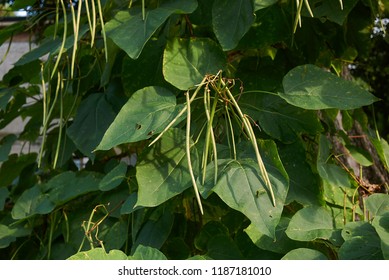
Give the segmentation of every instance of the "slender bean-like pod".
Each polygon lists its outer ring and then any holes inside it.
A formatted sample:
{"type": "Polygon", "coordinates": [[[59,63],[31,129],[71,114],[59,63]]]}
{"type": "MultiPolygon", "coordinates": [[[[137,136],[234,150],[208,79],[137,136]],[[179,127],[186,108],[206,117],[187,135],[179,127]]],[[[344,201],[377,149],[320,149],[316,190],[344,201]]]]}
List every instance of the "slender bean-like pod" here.
{"type": "Polygon", "coordinates": [[[276,206],[276,203],[274,194],[269,177],[264,164],[260,155],[256,138],[250,122],[246,115],[244,115],[244,119],[243,120],[246,128],[250,136],[252,144],[254,148],[259,168],[262,175],[264,177],[265,183],[268,186],[271,197],[274,207],[276,206]]]}
{"type": "Polygon", "coordinates": [[[312,11],[308,0],[304,0],[305,4],[306,7],[308,11],[311,16],[311,17],[315,17],[314,16],[312,11]]]}
{"type": "Polygon", "coordinates": [[[51,76],[50,78],[52,79],[53,78],[58,67],[59,63],[61,59],[62,54],[64,50],[65,42],[66,44],[67,28],[67,17],[66,8],[64,4],[63,0],[60,0],[63,12],[64,22],[64,29],[63,34],[62,43],[57,56],[56,62],[52,71],[51,76]]]}
{"type": "Polygon", "coordinates": [[[74,71],[75,60],[78,44],[78,39],[80,22],[82,6],[82,0],[80,0],[78,5],[77,19],[74,15],[74,9],[72,5],[71,6],[72,8],[73,20],[75,24],[74,25],[74,38],[73,51],[71,65],[71,75],[70,73],[71,79],[73,79],[74,71]]]}
{"type": "Polygon", "coordinates": [[[229,128],[228,130],[227,128],[227,132],[229,131],[231,132],[231,136],[230,136],[232,144],[233,156],[232,154],[233,159],[237,160],[235,159],[237,158],[236,155],[237,154],[236,151],[235,138],[234,134],[233,127],[230,115],[228,106],[226,104],[225,106],[225,110],[227,117],[226,121],[228,122],[229,128]]]}
{"type": "Polygon", "coordinates": [[[214,103],[213,101],[212,110],[210,107],[210,93],[208,89],[207,87],[204,92],[204,102],[207,121],[206,142],[204,148],[202,168],[203,171],[202,182],[204,185],[206,173],[206,169],[208,157],[208,152],[210,143],[210,139],[212,143],[214,157],[215,167],[215,175],[214,182],[216,185],[217,181],[218,168],[217,157],[217,150],[216,143],[214,135],[213,127],[213,121],[215,113],[217,102],[217,97],[214,98],[214,103]]]}
{"type": "MultiPolygon", "coordinates": [[[[150,146],[152,145],[160,139],[167,130],[171,128],[180,117],[186,112],[187,108],[188,107],[184,107],[178,114],[165,128],[149,145],[150,146]]],[[[192,102],[195,98],[200,90],[204,84],[207,78],[208,77],[204,77],[202,81],[197,87],[194,93],[190,99],[189,101],[192,102]]]]}
{"type": "Polygon", "coordinates": [[[303,4],[303,0],[296,0],[298,8],[296,14],[293,30],[293,33],[295,33],[297,29],[297,26],[300,22],[300,28],[301,26],[301,12],[303,4]]]}
{"type": "Polygon", "coordinates": [[[99,16],[100,20],[103,39],[104,43],[104,47],[105,57],[106,61],[108,61],[107,41],[105,29],[105,26],[103,17],[103,13],[101,5],[101,1],[99,0],[97,0],[98,6],[99,16]]]}
{"type": "Polygon", "coordinates": [[[343,2],[344,1],[340,0],[339,1],[341,9],[342,11],[343,9],[343,2]]]}
{"type": "Polygon", "coordinates": [[[58,30],[59,18],[59,0],[57,0],[56,3],[56,11],[55,22],[55,26],[53,38],[54,39],[56,38],[58,30]]]}
{"type": "Polygon", "coordinates": [[[53,164],[53,168],[55,169],[57,164],[61,143],[63,128],[63,86],[63,81],[61,76],[59,72],[58,74],[58,84],[60,84],[59,92],[60,98],[60,107],[59,126],[59,134],[58,136],[56,149],[53,164]]]}
{"type": "Polygon", "coordinates": [[[142,0],[142,17],[143,21],[144,21],[146,17],[145,13],[146,15],[145,8],[145,0],[142,0]]]}
{"type": "MultiPolygon", "coordinates": [[[[243,122],[244,127],[249,137],[255,151],[260,171],[270,192],[272,200],[274,206],[276,206],[276,204],[274,194],[269,177],[261,157],[258,147],[255,135],[249,120],[246,115],[243,114],[241,110],[234,97],[228,88],[227,86],[226,88],[226,92],[229,98],[234,106],[239,115],[239,116],[243,122]]],[[[225,86],[225,81],[221,80],[222,85],[225,86]]]]}
{"type": "Polygon", "coordinates": [[[197,185],[196,180],[194,176],[193,167],[192,168],[190,149],[191,148],[190,141],[190,133],[191,115],[191,111],[190,106],[191,104],[189,96],[189,92],[190,91],[186,92],[187,117],[186,136],[186,150],[188,165],[189,171],[191,178],[195,194],[199,207],[201,213],[203,216],[203,209],[200,196],[197,185]]]}

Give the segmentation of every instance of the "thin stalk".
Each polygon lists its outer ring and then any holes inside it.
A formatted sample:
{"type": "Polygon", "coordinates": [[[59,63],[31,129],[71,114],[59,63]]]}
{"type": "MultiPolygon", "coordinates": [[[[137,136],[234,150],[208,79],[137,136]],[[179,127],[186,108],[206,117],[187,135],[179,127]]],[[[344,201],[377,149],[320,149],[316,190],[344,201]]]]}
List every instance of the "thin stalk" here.
{"type": "Polygon", "coordinates": [[[237,158],[236,153],[237,155],[236,150],[235,139],[233,127],[231,119],[229,112],[228,106],[226,105],[225,104],[225,109],[227,117],[226,122],[228,121],[229,126],[229,130],[227,127],[226,129],[231,132],[231,137],[233,152],[233,159],[237,160],[235,159],[237,158]]]}
{"type": "Polygon", "coordinates": [[[193,186],[197,201],[202,215],[204,214],[202,205],[198,189],[194,175],[191,160],[190,147],[191,149],[190,140],[191,139],[190,134],[191,115],[190,104],[191,104],[189,96],[189,92],[190,91],[186,92],[187,113],[186,139],[186,150],[188,165],[189,172],[191,176],[193,186]]]}
{"type": "Polygon", "coordinates": [[[74,31],[74,38],[73,51],[71,65],[71,70],[70,75],[71,79],[73,79],[74,71],[75,59],[77,50],[78,42],[79,31],[81,15],[82,5],[82,0],[80,0],[79,3],[77,15],[77,19],[74,14],[74,9],[72,5],[71,4],[72,10],[73,21],[74,31]]]}
{"type": "MultiPolygon", "coordinates": [[[[271,196],[274,207],[276,204],[274,194],[269,177],[259,152],[258,146],[255,135],[249,120],[246,115],[243,114],[241,110],[234,97],[228,88],[227,86],[225,90],[233,104],[235,108],[243,122],[244,126],[254,148],[256,155],[260,171],[263,177],[264,177],[265,183],[268,186],[271,196]]],[[[225,86],[225,81],[221,80],[222,85],[225,86]]]]}
{"type": "Polygon", "coordinates": [[[304,0],[306,7],[312,18],[313,16],[314,18],[313,12],[312,11],[308,0],[304,0]]]}
{"type": "Polygon", "coordinates": [[[66,8],[64,4],[63,0],[60,0],[63,12],[64,20],[64,30],[62,42],[59,52],[57,56],[57,59],[51,74],[51,79],[52,79],[56,71],[58,66],[61,59],[62,54],[64,50],[65,42],[66,44],[67,28],[67,21],[66,8]]]}
{"type": "Polygon", "coordinates": [[[298,8],[296,14],[296,16],[294,24],[293,33],[295,33],[296,32],[298,23],[300,23],[300,28],[301,26],[301,12],[303,4],[303,0],[296,0],[298,8]]]}
{"type": "Polygon", "coordinates": [[[244,115],[244,123],[249,134],[251,139],[252,144],[254,148],[259,168],[262,175],[264,177],[265,183],[268,187],[271,195],[271,197],[274,207],[276,207],[276,203],[274,194],[269,177],[264,164],[260,155],[255,135],[249,120],[246,115],[245,117],[244,115]]]}
{"type": "Polygon", "coordinates": [[[55,169],[57,164],[60,147],[61,143],[63,127],[63,97],[62,93],[63,89],[63,81],[59,73],[58,77],[60,85],[60,91],[59,89],[60,99],[60,108],[59,127],[59,132],[56,149],[54,158],[53,167],[55,169]]]}
{"type": "Polygon", "coordinates": [[[54,40],[57,36],[59,21],[59,0],[57,0],[56,3],[56,9],[55,24],[55,28],[53,38],[54,40]]]}
{"type": "Polygon", "coordinates": [[[0,62],[0,65],[5,61],[9,53],[12,43],[13,39],[13,35],[12,34],[9,40],[7,49],[3,56],[3,57],[0,62]]]}
{"type": "MultiPolygon", "coordinates": [[[[152,145],[160,139],[167,130],[171,128],[180,117],[186,112],[187,108],[188,107],[184,107],[179,113],[165,128],[149,145],[150,146],[152,145]]],[[[192,102],[195,98],[202,87],[207,78],[205,77],[202,81],[198,86],[189,101],[192,102]]]]}
{"type": "Polygon", "coordinates": [[[108,61],[107,41],[106,37],[105,26],[103,16],[103,12],[101,6],[101,1],[99,0],[97,0],[98,6],[99,16],[101,24],[102,34],[104,43],[105,57],[106,61],[108,61]]]}
{"type": "Polygon", "coordinates": [[[142,18],[144,22],[145,18],[145,13],[146,15],[145,10],[145,0],[142,0],[142,18]]]}
{"type": "Polygon", "coordinates": [[[210,93],[206,88],[204,95],[204,102],[208,125],[206,133],[206,142],[204,147],[203,160],[203,167],[202,165],[203,173],[202,182],[204,185],[206,172],[206,168],[208,157],[208,151],[210,143],[209,142],[211,139],[212,143],[214,156],[215,168],[215,173],[214,184],[218,183],[217,182],[218,167],[217,158],[217,150],[216,143],[214,135],[213,127],[212,127],[217,103],[217,99],[215,96],[214,101],[212,107],[211,112],[209,112],[210,100],[210,93]]]}
{"type": "Polygon", "coordinates": [[[43,112],[42,127],[43,125],[42,134],[43,134],[42,138],[42,142],[39,155],[38,162],[38,167],[42,166],[41,165],[41,161],[43,156],[43,151],[45,143],[46,134],[46,130],[47,110],[47,98],[46,85],[44,77],[44,73],[43,64],[41,66],[41,81],[43,100],[43,112]]]}

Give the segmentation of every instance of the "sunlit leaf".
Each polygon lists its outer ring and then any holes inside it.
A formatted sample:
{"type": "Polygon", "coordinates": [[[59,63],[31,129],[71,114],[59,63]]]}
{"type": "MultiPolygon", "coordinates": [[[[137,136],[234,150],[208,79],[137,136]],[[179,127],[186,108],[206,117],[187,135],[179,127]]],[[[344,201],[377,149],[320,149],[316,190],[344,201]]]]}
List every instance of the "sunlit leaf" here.
{"type": "Polygon", "coordinates": [[[122,108],[104,135],[96,150],[107,150],[119,144],[134,142],[150,138],[153,134],[161,132],[177,113],[178,109],[176,105],[176,97],[167,89],[159,87],[146,87],[134,93],[124,106],[122,108]]]}
{"type": "Polygon", "coordinates": [[[299,248],[291,251],[286,254],[282,259],[283,260],[328,260],[328,259],[324,254],[319,251],[311,249],[305,248],[299,248]]]}
{"type": "Polygon", "coordinates": [[[210,39],[196,38],[192,38],[190,39],[174,39],[169,41],[164,52],[163,69],[163,74],[166,80],[167,81],[179,89],[186,90],[200,83],[206,74],[217,74],[219,70],[225,70],[226,59],[224,53],[216,43],[210,39]]]}
{"type": "Polygon", "coordinates": [[[128,259],[127,255],[123,252],[119,250],[112,250],[107,253],[103,248],[95,248],[88,251],[83,251],[76,254],[68,258],[68,260],[126,260],[128,259]]]}
{"type": "Polygon", "coordinates": [[[197,2],[193,0],[186,0],[184,1],[173,1],[165,2],[155,9],[147,11],[144,20],[141,9],[132,9],[128,12],[121,11],[110,21],[106,24],[107,36],[110,38],[133,59],[138,58],[144,46],[154,33],[166,20],[169,16],[175,13],[180,14],[187,14],[193,12],[197,6],[197,2]]]}
{"type": "Polygon", "coordinates": [[[345,80],[314,65],[305,65],[301,66],[297,66],[286,74],[283,80],[283,84],[284,92],[278,94],[289,103],[298,107],[316,110],[334,108],[345,110],[354,109],[371,104],[379,99],[357,85],[350,81],[345,80]]]}

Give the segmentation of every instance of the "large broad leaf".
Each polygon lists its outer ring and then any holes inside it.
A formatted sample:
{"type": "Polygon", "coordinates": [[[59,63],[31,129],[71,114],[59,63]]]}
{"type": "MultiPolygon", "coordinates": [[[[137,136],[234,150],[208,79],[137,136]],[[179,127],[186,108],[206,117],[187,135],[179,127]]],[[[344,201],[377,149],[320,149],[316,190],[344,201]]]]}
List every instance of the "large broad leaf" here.
{"type": "Polygon", "coordinates": [[[17,136],[13,134],[9,134],[1,139],[0,142],[0,162],[7,160],[12,147],[17,138],[17,136]]]}
{"type": "MultiPolygon", "coordinates": [[[[139,185],[137,206],[145,206],[152,207],[161,204],[172,197],[183,192],[186,189],[191,186],[191,178],[189,172],[185,145],[186,137],[185,132],[179,129],[169,129],[158,142],[153,145],[141,159],[137,166],[137,170],[136,177],[139,185]]],[[[197,151],[192,147],[192,166],[197,174],[197,151]]]]}
{"type": "Polygon", "coordinates": [[[15,179],[19,177],[23,169],[28,166],[36,162],[36,157],[37,155],[33,153],[29,153],[31,154],[23,154],[19,156],[15,154],[10,155],[8,159],[8,160],[3,163],[2,164],[0,168],[0,187],[4,186],[6,187],[11,184],[15,179]]]}
{"type": "Polygon", "coordinates": [[[122,64],[122,70],[121,77],[124,89],[126,93],[131,94],[140,89],[149,86],[171,86],[164,79],[162,73],[162,69],[164,45],[163,45],[157,40],[149,40],[141,54],[137,59],[133,59],[127,56],[123,59],[122,64]],[[139,71],[140,68],[143,71],[139,71]]]}
{"type": "Polygon", "coordinates": [[[226,51],[235,48],[240,40],[254,22],[255,18],[253,3],[251,0],[237,0],[233,1],[225,0],[215,0],[212,7],[212,20],[214,32],[222,47],[226,51]]]}
{"type": "MultiPolygon", "coordinates": [[[[45,41],[36,48],[29,52],[23,55],[14,65],[17,66],[23,65],[38,59],[49,53],[50,55],[54,55],[58,54],[62,44],[62,38],[54,39],[50,38],[50,40],[45,41]]],[[[67,36],[63,51],[73,47],[74,43],[74,35],[72,35],[68,37],[67,36]]],[[[89,25],[84,25],[80,27],[78,35],[79,40],[89,29],[89,25]]]]}
{"type": "MultiPolygon", "coordinates": [[[[349,0],[345,1],[333,0],[328,0],[324,1],[320,0],[310,0],[309,2],[312,9],[313,13],[316,18],[320,18],[322,20],[327,19],[336,23],[342,26],[347,17],[350,12],[358,2],[358,0],[349,0]],[[343,7],[341,7],[340,3],[343,3],[343,7]]],[[[307,11],[302,15],[310,16],[307,11]]]]}
{"type": "Polygon", "coordinates": [[[100,179],[98,173],[88,172],[75,173],[70,171],[67,171],[54,177],[46,183],[42,184],[38,184],[22,193],[22,194],[16,202],[12,210],[12,217],[15,219],[21,219],[29,217],[35,214],[46,214],[51,212],[55,207],[63,204],[83,194],[94,191],[97,191],[100,179]]]}
{"type": "Polygon", "coordinates": [[[0,249],[8,247],[10,243],[15,242],[16,238],[29,235],[31,231],[31,229],[27,228],[25,228],[19,225],[13,226],[9,226],[1,224],[0,225],[0,249]]]}
{"type": "Polygon", "coordinates": [[[351,222],[346,224],[342,232],[342,236],[345,241],[343,245],[339,248],[339,258],[345,260],[353,260],[357,259],[364,260],[378,260],[383,258],[381,247],[380,239],[377,233],[374,228],[370,223],[361,221],[357,222],[351,222]]]}
{"type": "Polygon", "coordinates": [[[138,58],[144,46],[154,33],[165,21],[169,16],[175,13],[180,14],[185,14],[193,12],[197,7],[197,1],[193,0],[187,0],[183,1],[177,0],[173,0],[164,3],[154,10],[147,11],[144,20],[140,9],[130,9],[130,12],[119,12],[114,19],[106,23],[107,35],[110,38],[133,59],[138,58]]]}
{"type": "Polygon", "coordinates": [[[120,111],[113,122],[105,133],[101,142],[95,150],[107,150],[119,144],[134,142],[150,138],[155,133],[161,132],[177,113],[178,109],[176,105],[176,98],[171,92],[164,88],[158,87],[146,87],[134,93],[120,111]]]}
{"type": "Polygon", "coordinates": [[[97,93],[89,96],[81,103],[77,111],[77,114],[71,126],[67,130],[68,135],[76,145],[81,152],[93,160],[95,156],[92,152],[100,142],[104,135],[104,133],[114,119],[116,114],[111,105],[107,100],[106,94],[97,93]]]}
{"type": "Polygon", "coordinates": [[[112,250],[107,253],[103,248],[95,248],[88,251],[83,251],[76,254],[68,258],[68,260],[126,260],[128,259],[127,255],[123,252],[119,250],[112,250]]]}
{"type": "Polygon", "coordinates": [[[328,240],[332,237],[334,230],[331,214],[326,210],[322,207],[313,206],[307,207],[300,210],[293,216],[286,231],[289,238],[300,241],[311,241],[317,239],[324,239],[328,240]]]}
{"type": "Polygon", "coordinates": [[[120,162],[117,166],[113,168],[110,172],[106,174],[99,184],[99,189],[102,191],[108,191],[113,189],[120,185],[120,184],[123,180],[125,177],[127,169],[127,164],[123,162],[120,162]]]}
{"type": "Polygon", "coordinates": [[[152,247],[142,246],[144,245],[139,244],[136,249],[133,255],[128,257],[128,259],[135,260],[167,260],[166,256],[160,251],[159,250],[152,247]]]}
{"type": "Polygon", "coordinates": [[[280,219],[288,190],[288,177],[279,158],[275,143],[271,141],[258,141],[259,148],[262,153],[262,157],[267,170],[274,193],[276,206],[274,206],[271,198],[269,189],[260,173],[257,161],[252,158],[252,152],[245,150],[246,154],[241,154],[238,160],[226,159],[218,161],[218,179],[216,185],[214,183],[214,163],[210,163],[208,167],[205,183],[201,190],[202,196],[206,198],[212,191],[216,193],[230,207],[244,214],[260,232],[275,239],[275,229],[280,219]]]}
{"type": "Polygon", "coordinates": [[[174,216],[171,209],[167,209],[163,208],[158,208],[153,212],[151,218],[143,226],[138,233],[132,248],[132,253],[134,253],[136,248],[141,244],[145,246],[149,246],[158,249],[160,249],[167,239],[172,229],[173,224],[174,220],[174,216]]]}
{"type": "Polygon", "coordinates": [[[294,142],[301,133],[315,134],[322,129],[322,128],[316,113],[312,111],[308,111],[288,104],[279,96],[258,92],[251,91],[242,95],[239,101],[239,104],[242,108],[243,112],[247,114],[259,123],[260,127],[269,135],[284,142],[294,142]]]}
{"type": "Polygon", "coordinates": [[[372,223],[372,224],[381,240],[381,249],[384,257],[387,261],[389,258],[389,211],[382,216],[379,216],[375,217],[372,223]]]}
{"type": "Polygon", "coordinates": [[[303,243],[298,241],[292,240],[285,234],[285,231],[289,225],[290,219],[282,216],[280,221],[276,228],[276,233],[275,231],[276,236],[275,240],[264,234],[259,231],[256,227],[251,224],[245,231],[255,245],[260,248],[267,251],[284,254],[293,249],[301,247],[303,243]]]}
{"type": "Polygon", "coordinates": [[[371,217],[377,216],[381,216],[389,212],[389,195],[385,194],[378,193],[374,194],[373,194],[366,199],[365,204],[366,209],[370,212],[371,217]]]}
{"type": "Polygon", "coordinates": [[[328,260],[328,259],[324,254],[319,251],[311,249],[305,248],[298,248],[287,253],[282,259],[283,260],[328,260]]]}
{"type": "Polygon", "coordinates": [[[321,198],[321,192],[317,175],[313,173],[311,168],[306,159],[306,152],[300,141],[296,141],[295,143],[284,145],[278,145],[280,157],[289,177],[290,182],[288,195],[285,203],[288,204],[294,201],[296,201],[305,206],[312,205],[318,205],[321,198]]]}
{"type": "Polygon", "coordinates": [[[289,103],[301,108],[318,110],[322,109],[335,108],[345,110],[353,109],[372,104],[379,99],[357,85],[350,81],[347,81],[314,65],[303,65],[295,68],[287,73],[283,80],[283,84],[284,92],[279,94],[283,98],[289,103]]]}
{"type": "Polygon", "coordinates": [[[166,80],[167,81],[179,89],[186,90],[200,83],[206,74],[215,74],[220,70],[225,70],[226,59],[224,53],[216,43],[209,39],[200,39],[192,38],[190,39],[174,39],[168,42],[164,53],[163,66],[163,73],[166,80]]]}
{"type": "Polygon", "coordinates": [[[279,1],[277,0],[254,0],[254,9],[255,11],[265,8],[274,4],[279,1]]]}

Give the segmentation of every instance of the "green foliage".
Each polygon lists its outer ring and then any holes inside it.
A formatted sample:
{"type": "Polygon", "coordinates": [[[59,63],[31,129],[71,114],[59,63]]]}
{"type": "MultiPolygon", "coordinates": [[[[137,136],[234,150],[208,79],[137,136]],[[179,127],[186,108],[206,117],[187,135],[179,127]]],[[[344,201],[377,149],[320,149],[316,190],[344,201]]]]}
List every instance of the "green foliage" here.
{"type": "MultiPolygon", "coordinates": [[[[389,199],[388,192],[389,148],[386,135],[380,136],[374,116],[363,111],[383,102],[349,74],[348,65],[367,58],[373,44],[370,36],[376,14],[388,12],[375,1],[304,1],[296,8],[296,1],[256,0],[208,0],[80,1],[70,6],[66,0],[56,2],[56,14],[44,4],[37,9],[38,1],[23,1],[32,7],[28,20],[0,29],[0,43],[18,34],[34,30],[37,47],[24,54],[0,82],[0,129],[19,117],[28,121],[22,134],[4,136],[0,142],[0,259],[140,260],[191,259],[302,259],[317,260],[340,259],[389,259],[389,199]],[[18,153],[11,152],[14,144],[22,142],[25,148],[18,153]],[[39,151],[32,147],[39,143],[39,151]]],[[[18,2],[17,9],[25,7],[18,2]]]]}

